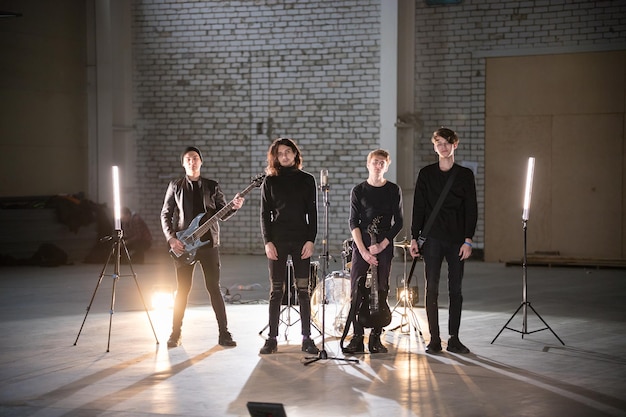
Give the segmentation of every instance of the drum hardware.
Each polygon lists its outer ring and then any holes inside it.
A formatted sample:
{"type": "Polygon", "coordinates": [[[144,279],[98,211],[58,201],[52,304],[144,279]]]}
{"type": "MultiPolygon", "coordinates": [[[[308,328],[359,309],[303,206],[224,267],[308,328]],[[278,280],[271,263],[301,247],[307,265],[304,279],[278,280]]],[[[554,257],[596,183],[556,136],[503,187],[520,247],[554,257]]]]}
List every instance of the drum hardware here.
{"type": "Polygon", "coordinates": [[[404,266],[403,281],[403,286],[397,288],[397,302],[392,310],[392,314],[397,311],[400,313],[400,324],[389,331],[393,331],[400,330],[402,334],[410,334],[412,327],[418,337],[423,336],[419,322],[413,308],[417,304],[419,295],[417,287],[410,287],[411,280],[416,264],[418,258],[414,258],[409,274],[407,276],[407,251],[410,247],[410,242],[406,239],[402,242],[394,242],[394,247],[399,247],[403,249],[403,258],[404,266]],[[402,303],[402,312],[398,309],[402,303]]]}
{"type": "MultiPolygon", "coordinates": [[[[297,300],[297,290],[294,281],[294,271],[292,257],[288,257],[287,264],[287,274],[282,302],[283,307],[280,312],[279,319],[279,327],[282,323],[286,326],[284,335],[285,339],[288,339],[288,331],[290,327],[296,324],[300,321],[300,312],[294,305],[298,305],[297,300]],[[298,317],[292,320],[291,313],[294,312],[298,317]]],[[[317,273],[319,266],[319,262],[311,262],[309,284],[309,292],[313,286],[311,284],[317,281],[317,273]]],[[[315,323],[311,323],[318,332],[322,333],[322,331],[315,323]]],[[[259,335],[269,328],[269,323],[264,328],[259,331],[259,335]]]]}

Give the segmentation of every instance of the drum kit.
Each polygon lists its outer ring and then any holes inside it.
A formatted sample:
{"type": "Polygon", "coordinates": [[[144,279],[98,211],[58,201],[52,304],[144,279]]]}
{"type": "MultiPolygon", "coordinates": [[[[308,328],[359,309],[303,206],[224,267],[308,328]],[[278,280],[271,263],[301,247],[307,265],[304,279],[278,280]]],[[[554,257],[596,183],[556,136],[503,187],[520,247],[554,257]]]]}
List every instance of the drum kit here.
{"type": "MultiPolygon", "coordinates": [[[[324,327],[324,332],[328,335],[335,337],[341,337],[345,328],[351,305],[351,288],[350,273],[352,262],[353,239],[349,238],[343,241],[341,254],[342,258],[342,269],[338,271],[333,271],[325,277],[324,285],[320,282],[314,287],[311,297],[311,320],[317,329],[324,327]],[[326,298],[325,325],[322,327],[322,304],[324,299],[323,288],[325,288],[326,298]]],[[[407,303],[403,302],[404,311],[400,312],[401,316],[401,325],[391,330],[401,329],[412,326],[421,336],[421,330],[415,317],[411,317],[414,311],[407,312],[407,303]]],[[[407,279],[407,260],[406,253],[410,246],[410,241],[406,240],[401,242],[394,242],[394,247],[402,248],[404,252],[404,283],[403,294],[410,294],[409,283],[407,279]]],[[[319,281],[318,277],[311,276],[312,289],[314,283],[319,281]]],[[[399,299],[392,313],[398,309],[402,300],[399,299]]],[[[316,274],[319,269],[315,269],[316,274]]]]}

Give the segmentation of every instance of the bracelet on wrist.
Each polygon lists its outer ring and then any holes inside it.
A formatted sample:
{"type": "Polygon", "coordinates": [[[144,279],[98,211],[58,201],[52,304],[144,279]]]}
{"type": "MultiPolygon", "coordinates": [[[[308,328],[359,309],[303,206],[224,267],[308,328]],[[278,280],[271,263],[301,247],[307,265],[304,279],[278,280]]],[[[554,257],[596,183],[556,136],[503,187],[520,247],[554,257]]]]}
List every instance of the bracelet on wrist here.
{"type": "Polygon", "coordinates": [[[467,245],[471,247],[473,247],[472,244],[472,243],[465,241],[463,244],[467,245]]]}

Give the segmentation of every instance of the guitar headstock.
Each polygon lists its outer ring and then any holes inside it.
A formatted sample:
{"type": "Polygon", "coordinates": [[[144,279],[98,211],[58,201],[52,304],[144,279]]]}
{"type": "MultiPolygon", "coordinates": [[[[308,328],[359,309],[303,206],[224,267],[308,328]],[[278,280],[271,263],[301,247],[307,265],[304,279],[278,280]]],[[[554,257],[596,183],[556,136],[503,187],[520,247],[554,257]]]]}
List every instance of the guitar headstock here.
{"type": "Polygon", "coordinates": [[[253,186],[255,187],[259,187],[261,186],[266,175],[262,173],[253,178],[252,177],[251,184],[255,185],[253,186]]]}
{"type": "Polygon", "coordinates": [[[379,233],[378,228],[378,226],[381,220],[381,216],[376,216],[372,221],[370,225],[368,225],[367,230],[370,235],[376,235],[379,233]]]}

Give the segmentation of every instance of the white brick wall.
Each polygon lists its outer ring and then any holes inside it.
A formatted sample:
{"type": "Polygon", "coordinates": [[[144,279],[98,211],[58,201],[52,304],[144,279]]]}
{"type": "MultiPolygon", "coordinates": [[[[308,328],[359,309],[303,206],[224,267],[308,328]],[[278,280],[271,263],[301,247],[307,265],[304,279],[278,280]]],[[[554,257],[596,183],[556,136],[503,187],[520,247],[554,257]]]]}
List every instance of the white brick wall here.
{"type": "MultiPolygon", "coordinates": [[[[133,30],[134,84],[138,149],[141,161],[139,171],[145,182],[141,198],[141,213],[149,213],[151,228],[160,232],[158,217],[167,180],[184,174],[177,157],[186,144],[198,145],[205,153],[204,174],[219,180],[229,197],[246,186],[254,175],[263,171],[267,147],[276,136],[292,136],[302,148],[306,169],[318,178],[320,169],[325,168],[330,172],[330,246],[335,253],[348,236],[349,193],[352,186],[365,177],[364,156],[378,143],[379,1],[268,1],[264,2],[190,1],[137,1],[133,3],[133,30]]],[[[263,254],[259,223],[260,194],[255,191],[250,194],[246,205],[236,217],[223,225],[223,251],[263,254]]],[[[320,194],[320,219],[323,219],[323,202],[320,194]]],[[[323,230],[321,224],[318,245],[320,250],[323,230]]]]}
{"type": "MultiPolygon", "coordinates": [[[[139,174],[143,179],[140,212],[145,213],[154,231],[160,236],[158,217],[167,180],[183,174],[177,158],[184,145],[200,145],[205,155],[204,174],[219,179],[228,196],[244,188],[252,176],[262,171],[269,140],[281,135],[293,137],[303,149],[306,170],[318,177],[322,167],[330,171],[330,253],[338,255],[342,241],[348,237],[349,189],[367,176],[363,158],[379,142],[379,96],[380,0],[313,0],[217,1],[133,0],[133,34],[134,82],[139,174]]],[[[485,56],[589,50],[623,46],[626,33],[626,1],[593,1],[571,0],[554,1],[464,0],[460,5],[429,7],[422,1],[416,1],[416,108],[424,128],[416,133],[414,173],[434,159],[429,139],[431,132],[441,124],[455,128],[462,139],[457,159],[479,162],[478,185],[480,212],[484,212],[484,142],[485,56]]],[[[258,217],[259,193],[252,192],[244,209],[223,227],[223,251],[262,254],[258,217]]],[[[485,226],[480,218],[476,240],[481,243],[485,226]]],[[[324,216],[320,195],[320,219],[324,216]]],[[[323,231],[320,226],[319,250],[323,231]]]]}

